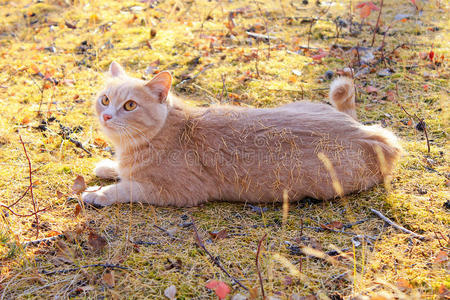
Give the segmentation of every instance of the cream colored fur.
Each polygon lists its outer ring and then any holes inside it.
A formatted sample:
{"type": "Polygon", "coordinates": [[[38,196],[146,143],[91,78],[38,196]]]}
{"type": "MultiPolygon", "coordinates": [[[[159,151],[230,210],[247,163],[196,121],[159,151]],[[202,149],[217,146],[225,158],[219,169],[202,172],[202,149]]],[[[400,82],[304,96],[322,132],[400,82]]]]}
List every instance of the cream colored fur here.
{"type": "Polygon", "coordinates": [[[116,163],[111,161],[100,163],[95,172],[99,177],[110,178],[120,177],[120,182],[93,192],[84,192],[83,197],[85,202],[103,206],[123,202],[139,202],[162,206],[194,206],[213,200],[248,202],[252,203],[281,201],[284,189],[288,192],[289,199],[293,201],[308,197],[327,199],[365,190],[385,180],[391,173],[401,151],[393,134],[383,128],[364,126],[356,121],[353,84],[349,78],[339,78],[331,84],[330,97],[335,108],[329,105],[306,102],[297,102],[274,108],[259,109],[230,106],[214,106],[207,108],[184,107],[182,101],[169,93],[171,82],[170,73],[162,72],[149,82],[128,77],[118,64],[112,63],[110,70],[112,77],[105,90],[101,91],[96,102],[96,109],[102,128],[116,146],[116,163]],[[124,111],[123,104],[131,99],[137,102],[137,108],[132,111],[124,111]],[[101,98],[104,94],[110,99],[110,105],[101,105],[101,98]],[[104,114],[109,114],[113,117],[105,121],[104,114]]]}

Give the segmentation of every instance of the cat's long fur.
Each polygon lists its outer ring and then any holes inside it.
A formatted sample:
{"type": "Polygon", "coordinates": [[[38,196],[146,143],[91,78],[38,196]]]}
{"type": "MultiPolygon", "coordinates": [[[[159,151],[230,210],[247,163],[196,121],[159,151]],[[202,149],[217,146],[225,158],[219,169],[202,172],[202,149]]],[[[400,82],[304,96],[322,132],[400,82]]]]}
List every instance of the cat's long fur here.
{"type": "Polygon", "coordinates": [[[207,108],[185,107],[180,99],[168,94],[172,77],[168,74],[161,74],[148,83],[127,77],[120,66],[114,63],[110,67],[112,80],[100,95],[106,94],[111,102],[111,107],[104,107],[97,102],[97,112],[103,128],[116,146],[118,166],[111,162],[103,163],[96,168],[96,174],[101,177],[120,177],[120,182],[95,192],[87,192],[83,194],[84,201],[99,205],[108,205],[119,202],[141,202],[162,206],[193,206],[213,200],[248,202],[264,202],[281,201],[284,189],[288,192],[289,200],[297,200],[307,196],[319,199],[329,199],[346,194],[365,190],[381,182],[390,175],[401,150],[393,134],[379,127],[362,125],[356,121],[353,85],[351,79],[341,78],[331,83],[330,98],[335,108],[329,105],[306,102],[297,102],[274,108],[249,108],[230,106],[214,106],[207,108]],[[130,98],[138,103],[139,111],[123,112],[120,105],[130,98]],[[111,120],[105,121],[101,118],[105,111],[113,114],[111,120]],[[112,120],[120,125],[109,125],[112,120]]]}

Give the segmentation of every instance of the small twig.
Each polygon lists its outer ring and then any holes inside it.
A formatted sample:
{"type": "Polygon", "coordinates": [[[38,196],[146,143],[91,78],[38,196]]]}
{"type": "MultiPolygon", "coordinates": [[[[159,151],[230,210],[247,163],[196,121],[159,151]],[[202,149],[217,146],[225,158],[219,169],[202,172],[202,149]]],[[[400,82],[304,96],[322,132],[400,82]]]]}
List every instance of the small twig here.
{"type": "Polygon", "coordinates": [[[92,153],[83,146],[82,143],[75,139],[70,137],[65,138],[72,143],[77,147],[81,149],[86,152],[89,156],[92,156],[92,153]]]}
{"type": "MultiPolygon", "coordinates": [[[[424,119],[419,118],[415,113],[414,116],[410,115],[403,106],[400,103],[398,104],[401,108],[412,120],[416,119],[418,123],[421,123],[423,128],[426,139],[427,145],[427,150],[429,154],[430,152],[430,145],[426,127],[427,127],[426,122],[425,124],[424,119]]],[[[397,96],[399,95],[398,90],[398,85],[396,84],[396,91],[397,96]]]]}
{"type": "Polygon", "coordinates": [[[165,229],[155,224],[153,226],[158,229],[162,231],[166,234],[172,239],[177,239],[174,235],[165,229]]]}
{"type": "Polygon", "coordinates": [[[383,215],[380,211],[370,208],[371,211],[388,224],[394,227],[395,228],[400,230],[411,235],[416,238],[421,239],[419,240],[424,240],[427,239],[423,236],[415,233],[407,229],[402,226],[397,224],[388,218],[383,215]]]}
{"type": "Polygon", "coordinates": [[[37,213],[38,215],[38,206],[34,198],[33,191],[32,169],[31,162],[29,157],[24,143],[20,135],[19,134],[19,138],[23,148],[26,158],[28,162],[29,172],[29,178],[30,194],[33,206],[33,208],[36,224],[36,237],[38,237],[39,233],[39,219],[37,213]]]}
{"type": "Polygon", "coordinates": [[[379,13],[378,15],[377,22],[373,31],[373,35],[371,45],[372,48],[375,42],[376,34],[379,28],[379,24],[382,12],[383,4],[383,0],[381,0],[379,13]]]}
{"type": "Polygon", "coordinates": [[[263,237],[259,240],[258,245],[255,262],[256,263],[256,267],[259,279],[262,296],[263,299],[265,299],[265,294],[262,277],[261,272],[259,266],[259,256],[261,248],[262,243],[266,237],[267,235],[267,233],[265,233],[263,237]]]}
{"type": "Polygon", "coordinates": [[[361,66],[361,62],[359,50],[359,44],[356,48],[357,55],[358,59],[358,65],[361,66]]]}
{"type": "Polygon", "coordinates": [[[193,217],[192,220],[192,224],[195,236],[196,244],[205,251],[205,252],[210,258],[214,264],[218,267],[232,280],[237,284],[244,289],[248,291],[248,287],[244,285],[237,279],[228,273],[228,272],[222,265],[218,259],[218,258],[213,256],[207,249],[199,235],[193,217]]]}
{"type": "Polygon", "coordinates": [[[204,68],[191,77],[181,81],[175,87],[177,88],[178,86],[186,84],[187,82],[195,80],[196,78],[210,68],[215,64],[212,63],[207,65],[204,68]]]}
{"type": "Polygon", "coordinates": [[[225,78],[223,74],[221,74],[222,82],[223,85],[222,88],[221,96],[220,97],[219,102],[222,103],[223,98],[225,90],[225,78]]]}
{"type": "Polygon", "coordinates": [[[115,269],[127,270],[131,270],[129,268],[116,264],[92,264],[90,265],[86,265],[78,267],[60,270],[52,271],[48,271],[42,270],[41,273],[48,276],[56,274],[65,274],[87,268],[94,267],[99,267],[115,269]]]}
{"type": "Polygon", "coordinates": [[[10,207],[0,203],[0,207],[2,207],[6,209],[12,213],[14,215],[20,217],[25,217],[36,216],[38,213],[46,211],[48,208],[49,207],[44,208],[32,213],[25,215],[14,212],[10,207]]]}
{"type": "Polygon", "coordinates": [[[23,199],[30,189],[30,186],[28,186],[24,193],[23,193],[21,197],[20,197],[13,203],[9,205],[8,204],[8,208],[10,208],[17,204],[21,200],[23,199]]]}
{"type": "Polygon", "coordinates": [[[157,242],[151,242],[139,240],[137,241],[132,242],[133,244],[140,245],[150,246],[153,245],[158,245],[161,243],[157,242]]]}
{"type": "Polygon", "coordinates": [[[366,218],[358,221],[356,221],[352,223],[345,224],[344,223],[343,228],[350,228],[356,225],[362,224],[363,223],[369,220],[369,218],[366,218]]]}
{"type": "Polygon", "coordinates": [[[64,238],[65,236],[64,234],[60,234],[58,235],[46,238],[30,241],[23,243],[23,247],[26,248],[24,247],[39,245],[42,243],[47,244],[52,241],[54,241],[60,238],[64,238]]]}
{"type": "MultiPolygon", "coordinates": [[[[266,33],[268,42],[268,50],[267,59],[270,59],[270,55],[271,47],[270,41],[271,37],[270,38],[268,27],[268,23],[266,19],[263,14],[258,2],[254,0],[255,5],[256,4],[260,14],[263,19],[265,26],[266,33]]],[[[251,35],[248,31],[247,34],[251,35]]]]}

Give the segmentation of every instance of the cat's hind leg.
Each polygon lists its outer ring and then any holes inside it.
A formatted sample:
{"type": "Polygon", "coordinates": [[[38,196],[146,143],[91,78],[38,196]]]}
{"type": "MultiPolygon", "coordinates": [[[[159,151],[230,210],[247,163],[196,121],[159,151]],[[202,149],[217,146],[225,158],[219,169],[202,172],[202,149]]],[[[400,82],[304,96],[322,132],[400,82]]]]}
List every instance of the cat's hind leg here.
{"type": "Polygon", "coordinates": [[[118,171],[118,166],[117,162],[107,159],[99,162],[96,166],[94,170],[95,175],[100,178],[109,179],[117,179],[119,178],[118,171]]]}

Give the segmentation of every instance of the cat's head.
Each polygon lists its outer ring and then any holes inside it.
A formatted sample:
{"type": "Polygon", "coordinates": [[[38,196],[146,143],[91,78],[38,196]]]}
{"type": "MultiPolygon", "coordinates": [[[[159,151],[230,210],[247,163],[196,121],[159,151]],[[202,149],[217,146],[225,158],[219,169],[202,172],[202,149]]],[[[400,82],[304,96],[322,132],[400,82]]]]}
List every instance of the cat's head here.
{"type": "Polygon", "coordinates": [[[151,138],[157,134],[164,124],[168,113],[167,97],[172,83],[172,78],[169,72],[162,72],[158,74],[150,81],[145,81],[128,76],[120,65],[116,62],[112,62],[109,69],[110,79],[104,89],[98,95],[95,105],[98,118],[102,128],[106,135],[114,141],[122,143],[127,140],[130,135],[136,138],[143,135],[147,138],[151,138]]]}

